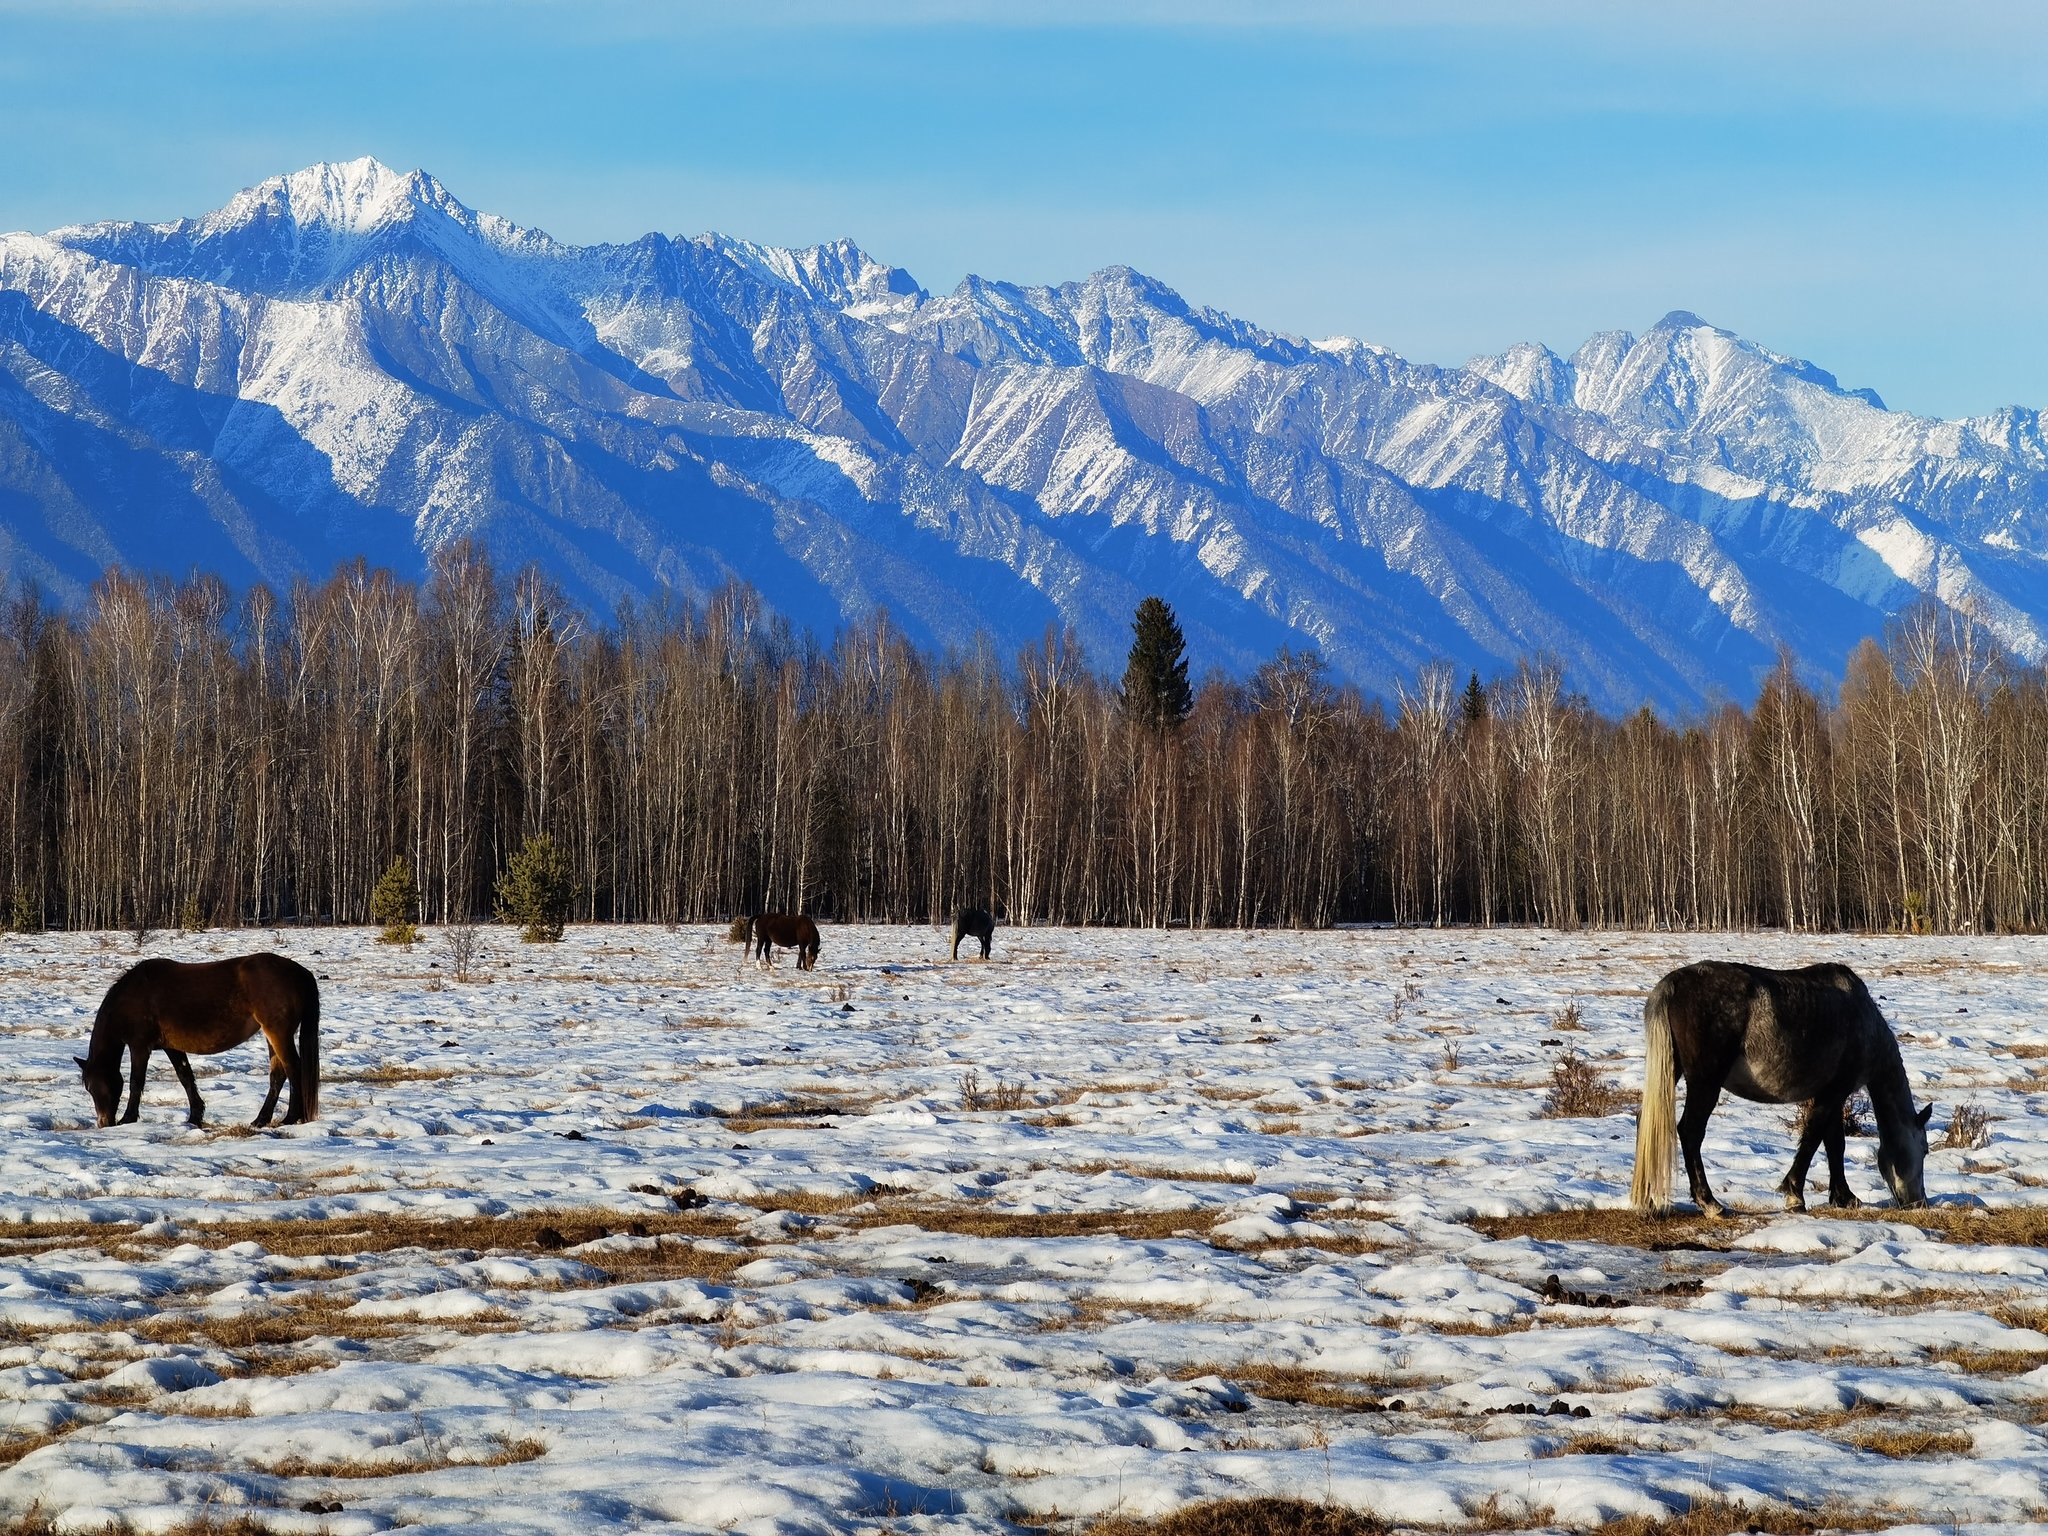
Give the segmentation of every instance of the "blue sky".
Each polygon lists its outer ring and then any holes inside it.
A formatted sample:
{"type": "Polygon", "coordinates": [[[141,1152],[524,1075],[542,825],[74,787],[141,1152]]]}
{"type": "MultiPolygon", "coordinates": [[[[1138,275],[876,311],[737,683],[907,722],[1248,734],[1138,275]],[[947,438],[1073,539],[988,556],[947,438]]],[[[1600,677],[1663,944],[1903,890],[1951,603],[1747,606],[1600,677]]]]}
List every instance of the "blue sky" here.
{"type": "Polygon", "coordinates": [[[1533,338],[1567,351],[1596,329],[1640,329],[1680,307],[1880,391],[1892,405],[1948,416],[2048,400],[2048,308],[2042,280],[2048,135],[2048,8],[2017,0],[1608,3],[1452,0],[1413,4],[968,4],[965,0],[505,3],[0,0],[0,227],[36,229],[107,216],[163,218],[205,210],[267,174],[362,153],[436,172],[463,200],[578,241],[711,228],[783,244],[849,235],[936,289],[968,273],[1050,282],[1123,261],[1247,319],[1310,335],[1353,334],[1441,363],[1533,338]]]}

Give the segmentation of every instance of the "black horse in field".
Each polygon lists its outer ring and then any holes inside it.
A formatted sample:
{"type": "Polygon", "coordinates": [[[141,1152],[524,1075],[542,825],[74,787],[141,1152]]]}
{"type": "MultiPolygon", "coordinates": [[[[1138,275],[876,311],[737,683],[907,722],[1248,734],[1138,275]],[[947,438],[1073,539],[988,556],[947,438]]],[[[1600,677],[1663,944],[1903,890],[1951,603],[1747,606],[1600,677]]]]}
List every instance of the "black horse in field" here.
{"type": "Polygon", "coordinates": [[[981,959],[989,959],[995,922],[992,916],[982,909],[968,908],[960,911],[954,920],[951,937],[951,958],[957,961],[960,944],[964,938],[972,937],[979,940],[981,948],[981,959]]]}
{"type": "Polygon", "coordinates": [[[1862,981],[1846,966],[1825,963],[1787,972],[1736,963],[1702,962],[1670,972],[1652,990],[1644,1009],[1646,1056],[1631,1199],[1638,1210],[1668,1210],[1674,1136],[1682,1148],[1692,1196],[1703,1214],[1721,1215],[1724,1209],[1707,1184],[1701,1153],[1704,1130],[1724,1088],[1758,1103],[1809,1103],[1791,1169],[1778,1188],[1789,1210],[1804,1210],[1806,1176],[1817,1146],[1826,1144],[1832,1206],[1859,1205],[1845,1177],[1843,1107],[1852,1092],[1867,1089],[1877,1123],[1879,1170],[1899,1206],[1925,1205],[1924,1164],[1931,1105],[1916,1112],[1894,1035],[1862,981]],[[1676,1079],[1686,1080],[1685,1114],[1676,1117],[1676,1079]]]}

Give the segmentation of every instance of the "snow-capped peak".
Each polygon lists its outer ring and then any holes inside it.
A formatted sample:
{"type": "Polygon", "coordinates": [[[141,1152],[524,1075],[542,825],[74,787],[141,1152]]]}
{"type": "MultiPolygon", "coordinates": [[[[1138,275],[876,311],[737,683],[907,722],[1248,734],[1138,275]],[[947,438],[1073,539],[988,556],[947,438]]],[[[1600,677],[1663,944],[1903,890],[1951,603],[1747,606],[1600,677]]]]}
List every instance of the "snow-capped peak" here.
{"type": "Polygon", "coordinates": [[[322,162],[290,174],[268,179],[236,195],[227,205],[199,222],[215,229],[242,227],[267,218],[285,218],[302,227],[316,225],[353,233],[365,233],[427,207],[462,218],[471,215],[435,178],[418,169],[401,174],[370,156],[344,162],[322,162]]]}

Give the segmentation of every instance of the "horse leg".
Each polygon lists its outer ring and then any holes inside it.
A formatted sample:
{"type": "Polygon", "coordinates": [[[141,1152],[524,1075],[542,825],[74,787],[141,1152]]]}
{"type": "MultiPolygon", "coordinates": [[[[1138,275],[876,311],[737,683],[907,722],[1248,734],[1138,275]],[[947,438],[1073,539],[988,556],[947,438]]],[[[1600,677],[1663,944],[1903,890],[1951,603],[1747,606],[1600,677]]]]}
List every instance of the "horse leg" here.
{"type": "Polygon", "coordinates": [[[129,1045],[132,1077],[127,1106],[118,1123],[135,1123],[139,1118],[139,1107],[143,1092],[145,1074],[151,1051],[150,1046],[138,1042],[129,1045]]]}
{"type": "Polygon", "coordinates": [[[1845,1147],[1845,1131],[1840,1106],[1838,1102],[1821,1130],[1827,1154],[1830,1178],[1828,1205],[1852,1210],[1863,1204],[1854,1194],[1847,1181],[1844,1163],[1845,1147]]]}
{"type": "Polygon", "coordinates": [[[1831,1115],[1839,1126],[1841,1111],[1840,1103],[1830,1105],[1823,1097],[1812,1102],[1802,1123],[1794,1159],[1790,1170],[1779,1187],[1788,1211],[1802,1211],[1806,1209],[1805,1186],[1812,1159],[1823,1138],[1824,1116],[1831,1115]]]}
{"type": "Polygon", "coordinates": [[[1686,1106],[1678,1124],[1678,1133],[1692,1197],[1702,1214],[1715,1217],[1725,1214],[1725,1208],[1712,1193],[1706,1177],[1701,1150],[1706,1126],[1720,1096],[1726,1073],[1725,1067],[1712,1073],[1686,1074],[1686,1106]]]}
{"type": "Polygon", "coordinates": [[[280,1094],[288,1080],[292,1087],[283,1124],[297,1124],[302,1117],[297,1053],[288,1028],[264,1024],[262,1032],[269,1047],[270,1061],[270,1080],[267,1094],[253,1123],[258,1129],[269,1125],[280,1094]]]}
{"type": "Polygon", "coordinates": [[[166,1048],[165,1053],[188,1097],[189,1111],[189,1123],[196,1128],[204,1124],[204,1104],[197,1088],[187,1055],[183,1052],[166,1048]]]}

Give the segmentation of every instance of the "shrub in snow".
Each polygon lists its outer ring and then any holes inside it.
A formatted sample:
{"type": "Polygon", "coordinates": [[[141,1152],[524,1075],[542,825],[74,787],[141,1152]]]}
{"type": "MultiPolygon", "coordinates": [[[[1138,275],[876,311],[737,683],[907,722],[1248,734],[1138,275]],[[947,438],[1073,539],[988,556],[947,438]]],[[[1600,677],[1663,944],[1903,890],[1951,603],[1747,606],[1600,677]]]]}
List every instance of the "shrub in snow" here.
{"type": "Polygon", "coordinates": [[[568,858],[547,835],[529,837],[496,883],[496,912],[501,921],[519,926],[526,942],[553,942],[560,941],[576,890],[568,858]]]}

